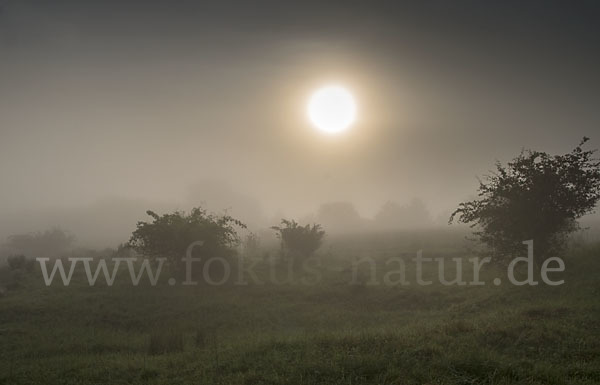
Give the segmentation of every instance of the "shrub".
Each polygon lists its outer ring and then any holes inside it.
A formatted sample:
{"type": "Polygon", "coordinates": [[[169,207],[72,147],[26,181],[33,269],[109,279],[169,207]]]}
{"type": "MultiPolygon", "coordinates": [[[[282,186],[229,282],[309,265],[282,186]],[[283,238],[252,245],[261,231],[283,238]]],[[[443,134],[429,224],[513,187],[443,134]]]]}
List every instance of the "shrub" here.
{"type": "Polygon", "coordinates": [[[245,238],[243,242],[243,250],[245,255],[253,257],[257,256],[260,252],[260,239],[258,235],[254,233],[249,233],[245,238]]]}
{"type": "Polygon", "coordinates": [[[282,243],[282,248],[285,252],[289,252],[302,257],[309,257],[321,246],[325,233],[322,229],[321,225],[317,224],[301,226],[295,221],[282,219],[281,226],[273,226],[272,229],[276,230],[278,238],[280,238],[282,243]]]}
{"type": "Polygon", "coordinates": [[[582,146],[590,139],[584,137],[581,143],[570,153],[563,155],[550,155],[544,152],[528,150],[523,152],[505,166],[497,163],[495,172],[480,183],[478,194],[479,198],[472,201],[461,203],[450,219],[450,223],[456,216],[459,222],[470,223],[472,227],[478,227],[477,236],[500,257],[509,257],[523,250],[522,241],[534,239],[536,262],[559,253],[564,247],[567,236],[579,228],[577,219],[593,210],[600,197],[600,162],[592,156],[596,150],[583,150],[582,146]]]}
{"type": "Polygon", "coordinates": [[[233,248],[239,244],[239,239],[235,227],[246,228],[242,222],[227,215],[219,216],[208,214],[204,209],[195,208],[188,214],[178,211],[171,214],[165,214],[161,216],[151,211],[146,213],[153,218],[153,222],[139,222],[129,241],[128,245],[144,256],[153,259],[161,257],[167,258],[176,268],[182,265],[181,259],[185,254],[188,247],[194,242],[203,241],[203,246],[194,248],[193,252],[194,256],[227,257],[233,253],[233,248]]]}
{"type": "Polygon", "coordinates": [[[14,271],[17,270],[23,270],[29,272],[33,271],[34,267],[34,260],[28,259],[23,255],[19,255],[15,256],[9,256],[7,259],[7,264],[10,270],[14,271]]]}
{"type": "Polygon", "coordinates": [[[1,297],[5,296],[8,289],[11,288],[15,287],[16,283],[12,273],[8,267],[6,266],[2,266],[4,267],[0,267],[0,297],[1,297]]]}
{"type": "Polygon", "coordinates": [[[58,257],[70,249],[75,238],[60,229],[55,228],[42,232],[16,235],[10,236],[4,246],[14,252],[30,257],[58,257]]]}

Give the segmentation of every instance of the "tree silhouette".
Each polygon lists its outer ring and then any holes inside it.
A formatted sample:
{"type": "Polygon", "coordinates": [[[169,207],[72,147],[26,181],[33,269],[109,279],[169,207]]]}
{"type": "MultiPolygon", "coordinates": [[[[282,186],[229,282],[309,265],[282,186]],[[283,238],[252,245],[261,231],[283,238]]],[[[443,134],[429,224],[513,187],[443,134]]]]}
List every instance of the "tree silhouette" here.
{"type": "Polygon", "coordinates": [[[35,233],[15,235],[8,237],[7,242],[3,245],[13,252],[19,253],[31,258],[40,257],[59,257],[70,249],[75,239],[73,236],[58,228],[35,233]]]}
{"type": "Polygon", "coordinates": [[[243,223],[227,215],[219,216],[208,214],[206,210],[195,208],[188,214],[178,211],[160,216],[152,211],[146,213],[153,218],[153,222],[139,222],[129,241],[128,245],[141,254],[151,259],[162,257],[167,258],[175,268],[181,265],[181,259],[185,254],[188,246],[197,241],[204,241],[203,247],[193,249],[194,256],[228,256],[239,241],[235,226],[246,228],[243,223]]]}
{"type": "Polygon", "coordinates": [[[284,251],[290,252],[299,257],[310,257],[321,245],[325,232],[319,224],[301,226],[295,221],[282,219],[281,226],[274,226],[271,228],[277,231],[277,235],[281,240],[284,251]]]}
{"type": "Polygon", "coordinates": [[[362,228],[363,224],[363,220],[352,203],[348,202],[331,202],[320,205],[317,216],[319,222],[326,226],[329,231],[356,231],[362,228]]]}
{"type": "Polygon", "coordinates": [[[388,230],[391,229],[400,229],[421,228],[431,226],[432,223],[431,216],[423,202],[417,198],[413,198],[409,204],[403,206],[391,201],[384,203],[375,216],[374,221],[379,228],[388,230]]]}
{"type": "Polygon", "coordinates": [[[584,137],[580,144],[570,153],[563,155],[550,155],[544,152],[525,150],[505,166],[498,162],[494,173],[485,177],[485,181],[481,181],[478,191],[479,199],[461,203],[451,216],[449,222],[457,218],[459,222],[468,223],[480,229],[476,233],[482,241],[491,247],[499,256],[504,257],[520,253],[523,249],[522,241],[534,239],[536,262],[559,253],[563,250],[568,234],[580,228],[577,219],[593,210],[600,197],[600,162],[592,156],[596,150],[583,150],[582,147],[590,138],[584,137]]]}

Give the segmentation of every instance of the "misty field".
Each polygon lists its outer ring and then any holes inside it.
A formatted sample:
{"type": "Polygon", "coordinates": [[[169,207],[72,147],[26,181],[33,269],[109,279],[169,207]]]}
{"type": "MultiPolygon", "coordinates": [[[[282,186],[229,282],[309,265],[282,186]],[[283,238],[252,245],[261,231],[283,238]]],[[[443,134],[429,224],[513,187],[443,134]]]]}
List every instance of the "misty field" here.
{"type": "MultiPolygon", "coordinates": [[[[600,282],[597,277],[599,244],[572,246],[566,258],[565,285],[552,287],[545,285],[516,287],[508,284],[477,286],[412,285],[393,287],[383,285],[349,284],[348,258],[374,251],[378,259],[410,252],[419,246],[417,241],[402,247],[357,238],[344,249],[342,241],[321,251],[323,279],[316,285],[290,284],[170,286],[166,283],[133,287],[126,274],[120,274],[113,287],[100,284],[92,288],[76,270],[73,283],[68,288],[57,282],[46,288],[37,265],[36,270],[19,278],[19,282],[0,299],[0,384],[21,384],[337,384],[597,384],[600,380],[600,282]]],[[[440,245],[431,253],[448,258],[461,254],[459,250],[440,245]]],[[[490,267],[481,273],[484,278],[498,276],[499,267],[490,267]]]]}

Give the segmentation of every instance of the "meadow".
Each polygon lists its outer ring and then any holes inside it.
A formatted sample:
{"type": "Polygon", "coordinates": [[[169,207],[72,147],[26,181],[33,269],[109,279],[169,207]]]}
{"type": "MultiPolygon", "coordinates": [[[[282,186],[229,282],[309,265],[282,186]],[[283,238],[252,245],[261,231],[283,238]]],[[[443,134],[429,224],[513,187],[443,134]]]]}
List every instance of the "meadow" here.
{"type": "MultiPolygon", "coordinates": [[[[418,236],[395,237],[391,235],[353,237],[332,239],[318,251],[322,264],[322,279],[317,284],[211,285],[186,286],[165,284],[132,286],[126,274],[120,274],[112,288],[101,284],[91,287],[77,271],[73,283],[66,287],[58,283],[46,288],[37,265],[31,273],[20,273],[17,283],[0,298],[0,384],[438,384],[600,384],[600,282],[598,278],[600,243],[573,244],[565,256],[564,285],[513,286],[508,284],[475,286],[412,285],[400,286],[350,284],[349,260],[368,255],[380,261],[399,255],[411,255],[421,247],[429,254],[449,258],[470,253],[454,236],[440,233],[418,236]]],[[[488,282],[502,270],[499,266],[489,266],[483,273],[488,282]]]]}

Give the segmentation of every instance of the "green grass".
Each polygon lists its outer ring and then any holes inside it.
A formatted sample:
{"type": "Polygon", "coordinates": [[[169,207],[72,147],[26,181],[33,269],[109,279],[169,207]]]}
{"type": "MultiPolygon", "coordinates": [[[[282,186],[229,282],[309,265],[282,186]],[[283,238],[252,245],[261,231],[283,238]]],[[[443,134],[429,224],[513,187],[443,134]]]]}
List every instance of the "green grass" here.
{"type": "Polygon", "coordinates": [[[132,287],[125,273],[113,287],[90,287],[85,284],[45,287],[39,271],[22,279],[19,286],[0,298],[0,384],[364,384],[600,384],[600,247],[589,246],[572,251],[566,260],[565,284],[561,286],[514,287],[510,285],[473,287],[415,286],[390,287],[348,286],[346,273],[329,271],[321,284],[313,286],[293,285],[208,286],[186,287],[179,286],[132,287]]]}

